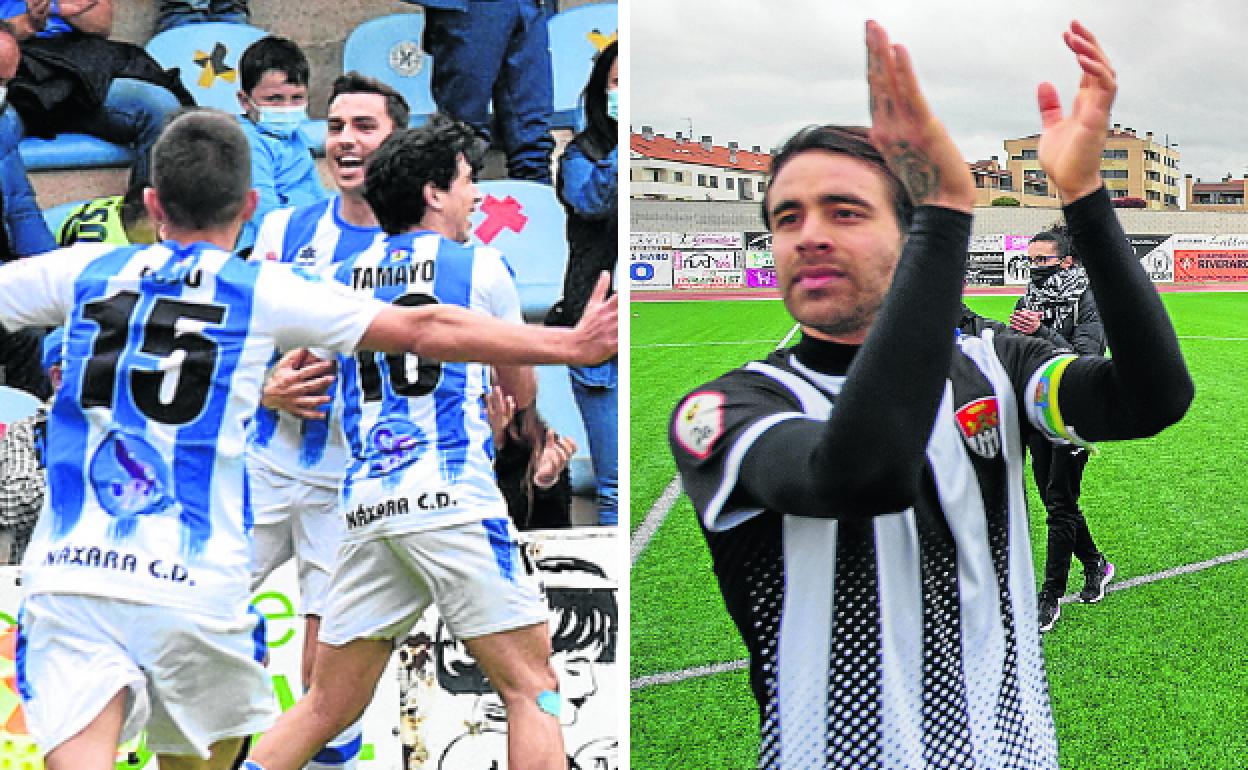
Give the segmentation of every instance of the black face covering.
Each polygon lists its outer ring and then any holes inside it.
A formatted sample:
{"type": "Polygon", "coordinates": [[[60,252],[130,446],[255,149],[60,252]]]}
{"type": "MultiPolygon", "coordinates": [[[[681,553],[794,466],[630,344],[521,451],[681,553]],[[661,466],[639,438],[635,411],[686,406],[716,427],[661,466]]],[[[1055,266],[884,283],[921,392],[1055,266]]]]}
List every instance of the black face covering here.
{"type": "Polygon", "coordinates": [[[1030,270],[1030,277],[1031,283],[1038,286],[1042,284],[1059,271],[1060,267],[1056,265],[1051,266],[1039,267],[1032,267],[1030,270]]]}

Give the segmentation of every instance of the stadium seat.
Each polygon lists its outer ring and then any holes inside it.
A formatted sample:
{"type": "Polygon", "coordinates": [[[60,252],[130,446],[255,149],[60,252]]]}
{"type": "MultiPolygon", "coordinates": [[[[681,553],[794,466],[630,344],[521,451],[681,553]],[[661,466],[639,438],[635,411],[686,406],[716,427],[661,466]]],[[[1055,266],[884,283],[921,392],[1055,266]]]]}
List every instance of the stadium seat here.
{"type": "Polygon", "coordinates": [[[474,241],[497,248],[504,254],[514,272],[524,314],[529,320],[542,321],[548,309],[560,298],[568,252],[565,229],[566,215],[551,186],[521,180],[489,180],[477,184],[483,201],[472,217],[472,237],[474,241]]]}
{"type": "Polygon", "coordinates": [[[596,480],[594,475],[588,440],[580,414],[572,392],[567,369],[563,366],[538,366],[536,370],[538,382],[538,393],[537,402],[538,412],[558,434],[572,438],[578,447],[569,465],[570,476],[573,492],[578,495],[594,497],[596,490],[596,480]]]}
{"type": "Polygon", "coordinates": [[[50,139],[27,137],[20,142],[19,151],[27,171],[55,170],[94,167],[126,167],[132,164],[135,156],[133,150],[96,137],[77,133],[64,133],[50,139]]]}
{"type": "Polygon", "coordinates": [[[268,34],[265,30],[249,25],[215,22],[178,26],[154,36],[145,47],[148,53],[165,68],[179,68],[181,82],[200,106],[214,107],[237,115],[240,111],[237,95],[240,87],[237,65],[243,51],[252,43],[268,34]]]}
{"type": "Polygon", "coordinates": [[[399,91],[408,102],[412,117],[410,123],[413,127],[423,125],[429,115],[437,111],[431,91],[432,59],[421,47],[425,18],[423,13],[399,13],[371,19],[362,23],[353,30],[345,41],[343,67],[344,72],[354,70],[384,82],[399,91]]]}
{"type": "Polygon", "coordinates": [[[14,421],[34,414],[37,408],[41,403],[37,397],[25,391],[8,386],[0,385],[0,424],[8,424],[14,421]]]}
{"type": "Polygon", "coordinates": [[[42,212],[46,223],[53,236],[58,242],[62,242],[60,235],[60,229],[72,211],[87,201],[80,200],[57,205],[47,209],[42,212]]]}
{"type": "Polygon", "coordinates": [[[578,129],[580,122],[580,97],[591,72],[594,56],[618,37],[618,9],[616,3],[596,3],[583,5],[553,15],[548,23],[553,75],[554,113],[553,125],[557,128],[578,129]]]}

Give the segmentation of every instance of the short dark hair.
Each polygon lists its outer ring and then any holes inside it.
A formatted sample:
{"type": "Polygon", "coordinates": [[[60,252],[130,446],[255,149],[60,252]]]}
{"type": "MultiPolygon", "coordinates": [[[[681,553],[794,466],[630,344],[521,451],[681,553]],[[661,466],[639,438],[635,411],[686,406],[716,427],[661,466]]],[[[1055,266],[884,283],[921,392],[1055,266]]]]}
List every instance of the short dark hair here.
{"type": "Polygon", "coordinates": [[[230,224],[239,214],[251,185],[251,156],[250,145],[236,118],[218,110],[201,108],[186,110],[172,119],[154,144],[151,154],[151,174],[152,184],[170,222],[178,227],[203,229],[230,224]]]}
{"type": "MultiPolygon", "coordinates": [[[[860,126],[812,125],[802,129],[788,139],[773,158],[769,178],[773,181],[785,164],[798,154],[810,150],[820,150],[844,155],[861,160],[879,169],[887,181],[892,193],[893,208],[900,228],[903,233],[908,229],[913,216],[914,206],[904,186],[869,139],[869,129],[860,126]]],[[[771,225],[769,207],[770,183],[762,201],[763,219],[770,230],[771,225]]]]}
{"type": "Polygon", "coordinates": [[[1075,257],[1068,231],[1065,225],[1054,225],[1048,229],[1038,233],[1031,238],[1030,242],[1053,242],[1056,256],[1062,258],[1068,256],[1075,257]]]}
{"type": "Polygon", "coordinates": [[[256,41],[245,50],[239,61],[240,85],[245,93],[250,94],[266,72],[275,71],[283,73],[286,77],[288,83],[295,85],[308,85],[310,70],[307,58],[296,43],[286,38],[270,35],[256,41]]]}
{"type": "Polygon", "coordinates": [[[344,94],[367,93],[382,95],[385,100],[386,111],[396,129],[406,128],[410,121],[410,108],[405,98],[395,89],[379,80],[364,75],[356,71],[349,71],[337,77],[332,84],[327,106],[331,106],[337,97],[344,94]]]}
{"type": "Polygon", "coordinates": [[[437,189],[448,190],[458,173],[458,159],[461,154],[476,171],[484,158],[485,144],[468,125],[447,116],[435,113],[424,126],[412,129],[396,129],[370,157],[366,174],[364,195],[383,229],[391,235],[404,232],[423,221],[425,213],[424,185],[433,184],[437,189]]]}

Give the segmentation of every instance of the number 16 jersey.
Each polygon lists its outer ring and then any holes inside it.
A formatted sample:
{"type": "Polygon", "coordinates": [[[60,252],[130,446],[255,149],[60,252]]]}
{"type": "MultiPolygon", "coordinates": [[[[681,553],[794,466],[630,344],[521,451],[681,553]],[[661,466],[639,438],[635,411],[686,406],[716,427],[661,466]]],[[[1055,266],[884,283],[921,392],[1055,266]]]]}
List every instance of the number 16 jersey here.
{"type": "MultiPolygon", "coordinates": [[[[505,503],[498,490],[493,467],[493,447],[483,399],[489,388],[489,366],[475,363],[443,363],[410,355],[389,355],[367,352],[340,359],[342,424],[352,456],[342,494],[348,541],[442,527],[469,521],[507,516],[505,503]]],[[[517,323],[522,320],[518,297],[510,271],[497,249],[457,243],[428,230],[389,237],[339,267],[334,276],[356,292],[364,292],[393,305],[454,304],[517,323]]]]}

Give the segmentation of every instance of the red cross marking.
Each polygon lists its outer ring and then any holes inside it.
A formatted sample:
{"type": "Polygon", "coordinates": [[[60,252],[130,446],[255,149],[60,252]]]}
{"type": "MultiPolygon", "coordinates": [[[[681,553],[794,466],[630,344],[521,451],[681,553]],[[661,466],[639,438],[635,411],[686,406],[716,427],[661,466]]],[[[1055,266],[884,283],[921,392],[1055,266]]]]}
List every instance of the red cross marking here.
{"type": "Polygon", "coordinates": [[[511,195],[500,201],[491,194],[486,196],[479,209],[486,215],[475,233],[481,242],[488,245],[499,235],[504,228],[520,233],[527,223],[529,218],[522,213],[522,205],[511,195]]]}

